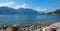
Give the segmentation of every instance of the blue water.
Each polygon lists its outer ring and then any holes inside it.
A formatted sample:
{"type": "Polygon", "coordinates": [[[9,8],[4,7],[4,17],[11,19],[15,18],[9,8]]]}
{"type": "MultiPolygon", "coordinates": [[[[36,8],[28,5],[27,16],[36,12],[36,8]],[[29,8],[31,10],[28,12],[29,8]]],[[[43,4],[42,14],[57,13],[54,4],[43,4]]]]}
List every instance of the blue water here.
{"type": "Polygon", "coordinates": [[[40,23],[38,24],[43,23],[51,22],[60,21],[60,14],[54,14],[52,15],[0,15],[0,24],[31,24],[40,23]]]}

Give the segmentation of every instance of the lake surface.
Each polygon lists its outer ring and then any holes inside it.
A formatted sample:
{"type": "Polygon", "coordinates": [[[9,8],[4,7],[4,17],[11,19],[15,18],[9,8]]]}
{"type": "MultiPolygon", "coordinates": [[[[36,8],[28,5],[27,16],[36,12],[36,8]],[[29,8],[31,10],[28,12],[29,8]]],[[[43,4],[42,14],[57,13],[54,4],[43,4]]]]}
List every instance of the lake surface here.
{"type": "Polygon", "coordinates": [[[60,14],[55,14],[51,15],[0,15],[0,24],[5,24],[3,25],[10,24],[31,24],[40,23],[38,24],[43,23],[51,22],[60,21],[60,14]]]}

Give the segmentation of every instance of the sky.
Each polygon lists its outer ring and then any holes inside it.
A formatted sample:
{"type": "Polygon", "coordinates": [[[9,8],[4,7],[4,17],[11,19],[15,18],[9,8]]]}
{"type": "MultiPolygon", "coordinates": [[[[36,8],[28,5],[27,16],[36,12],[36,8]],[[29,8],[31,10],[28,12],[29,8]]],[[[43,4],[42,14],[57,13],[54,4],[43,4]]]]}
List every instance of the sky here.
{"type": "Polygon", "coordinates": [[[5,6],[10,7],[15,9],[22,8],[30,8],[35,10],[39,12],[51,12],[57,10],[55,9],[60,9],[60,0],[0,0],[0,7],[5,6]]]}

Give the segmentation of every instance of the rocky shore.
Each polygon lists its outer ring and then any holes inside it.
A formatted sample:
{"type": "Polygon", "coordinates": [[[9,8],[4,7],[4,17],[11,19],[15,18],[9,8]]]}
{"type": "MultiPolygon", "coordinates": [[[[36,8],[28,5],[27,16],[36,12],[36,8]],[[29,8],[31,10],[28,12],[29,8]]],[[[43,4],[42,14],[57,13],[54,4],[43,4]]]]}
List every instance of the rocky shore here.
{"type": "Polygon", "coordinates": [[[0,31],[60,31],[60,22],[56,22],[58,23],[55,23],[47,25],[46,24],[40,25],[42,24],[36,25],[28,25],[30,26],[25,25],[21,26],[23,25],[5,25],[0,27],[0,31]]]}

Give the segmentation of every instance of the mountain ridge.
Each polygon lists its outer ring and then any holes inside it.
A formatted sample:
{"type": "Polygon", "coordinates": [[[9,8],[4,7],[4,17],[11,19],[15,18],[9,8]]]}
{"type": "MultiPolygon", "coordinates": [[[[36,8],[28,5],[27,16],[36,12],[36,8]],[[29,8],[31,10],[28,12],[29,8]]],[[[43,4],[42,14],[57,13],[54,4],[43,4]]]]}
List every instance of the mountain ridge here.
{"type": "Polygon", "coordinates": [[[26,8],[28,9],[25,9],[23,8],[15,9],[8,7],[0,7],[0,14],[4,14],[11,15],[19,15],[23,14],[24,15],[40,15],[38,14],[40,13],[35,10],[26,8]]]}

